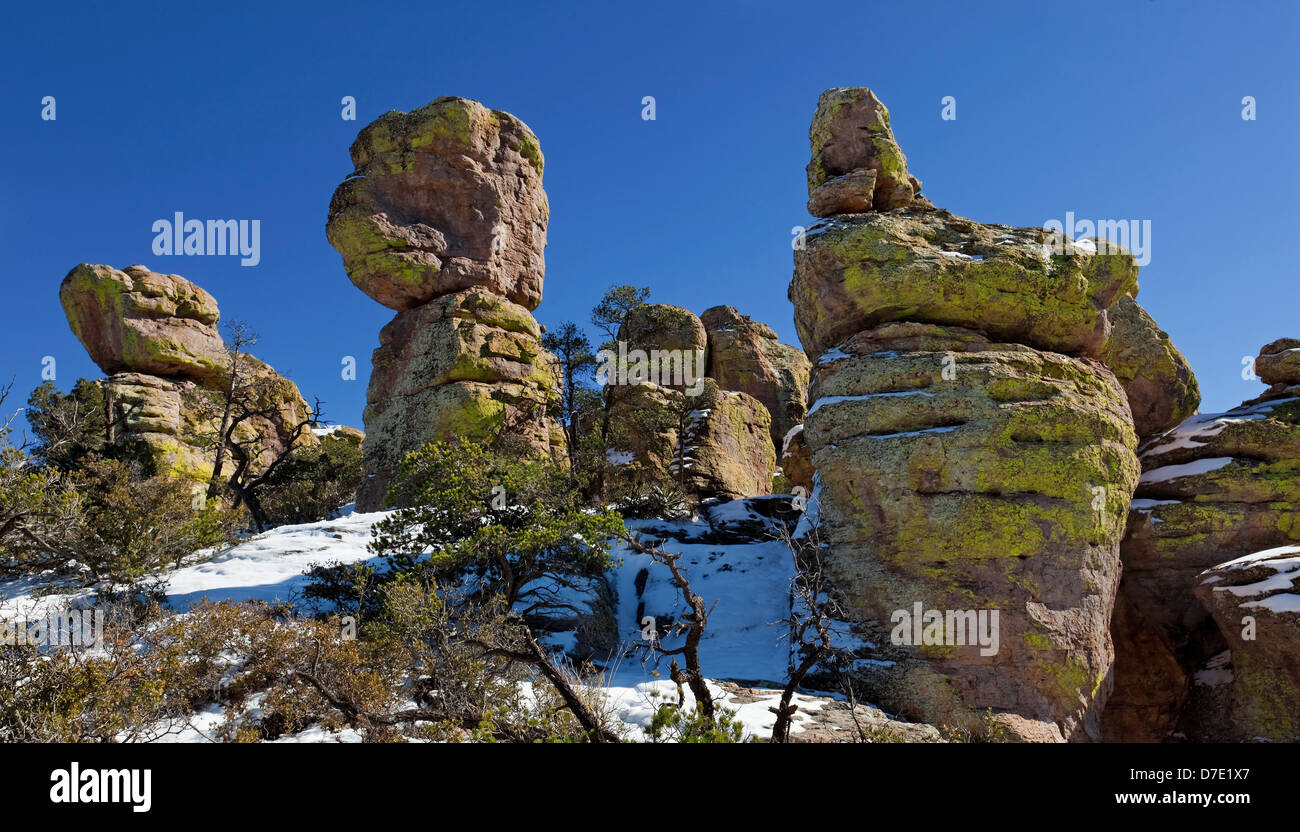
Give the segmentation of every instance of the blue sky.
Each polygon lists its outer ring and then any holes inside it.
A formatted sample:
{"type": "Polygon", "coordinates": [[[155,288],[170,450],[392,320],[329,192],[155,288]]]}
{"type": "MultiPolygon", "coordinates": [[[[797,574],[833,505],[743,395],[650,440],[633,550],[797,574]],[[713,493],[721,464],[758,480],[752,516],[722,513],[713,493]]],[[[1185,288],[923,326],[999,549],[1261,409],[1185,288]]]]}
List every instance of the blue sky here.
{"type": "Polygon", "coordinates": [[[0,242],[8,269],[0,317],[0,376],[24,395],[41,381],[42,357],[56,357],[59,387],[100,374],[70,331],[56,297],[60,279],[80,261],[184,274],[218,297],[224,318],[246,319],[263,337],[254,352],[323,401],[329,419],[360,426],[371,352],[392,313],[353,288],[323,233],[330,195],[351,169],[347,149],[360,128],[388,109],[410,110],[444,94],[473,98],[521,117],[540,137],[551,209],[542,323],[587,322],[590,307],[611,283],[649,285],[654,299],[700,310],[725,302],[768,324],[797,344],[786,292],[792,268],[790,228],[805,223],[807,129],[819,92],[833,86],[870,85],[891,109],[896,135],[934,203],[975,220],[1030,226],[1065,217],[1151,220],[1151,263],[1141,270],[1141,301],[1194,364],[1204,395],[1203,410],[1222,410],[1264,390],[1241,378],[1241,359],[1279,336],[1299,336],[1295,247],[1300,160],[1299,14],[1293,4],[1132,0],[1118,3],[489,3],[311,3],[298,12],[270,4],[28,4],[10,9],[0,41],[6,170],[0,181],[0,242]],[[261,219],[261,264],[248,269],[229,257],[155,257],[151,225],[177,211],[193,218],[261,219]],[[339,118],[344,95],[356,96],[357,121],[339,118]],[[358,380],[341,379],[341,360],[357,356],[358,380]],[[41,99],[56,97],[57,120],[41,121],[41,99]],[[656,97],[657,120],[641,120],[641,98],[656,97]],[[943,96],[957,99],[957,120],[941,120],[943,96]],[[1246,95],[1257,100],[1257,120],[1240,118],[1246,95]]]}

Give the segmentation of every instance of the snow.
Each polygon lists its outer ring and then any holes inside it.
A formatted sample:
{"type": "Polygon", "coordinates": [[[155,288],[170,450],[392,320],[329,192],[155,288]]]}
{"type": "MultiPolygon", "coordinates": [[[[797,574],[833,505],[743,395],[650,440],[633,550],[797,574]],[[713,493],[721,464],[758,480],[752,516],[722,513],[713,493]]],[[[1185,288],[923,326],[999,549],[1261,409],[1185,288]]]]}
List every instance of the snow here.
{"type": "Polygon", "coordinates": [[[802,433],[805,426],[801,423],[790,428],[783,437],[781,446],[783,455],[788,452],[790,444],[794,437],[802,433]]]}
{"type": "Polygon", "coordinates": [[[908,391],[888,392],[848,396],[823,396],[817,399],[804,417],[810,416],[823,406],[850,401],[859,401],[880,398],[912,396],[934,397],[931,392],[919,391],[908,391]]]}
{"type": "MultiPolygon", "coordinates": [[[[1264,609],[1276,614],[1300,613],[1300,551],[1300,546],[1282,546],[1249,554],[1224,563],[1202,573],[1230,571],[1234,572],[1257,568],[1271,570],[1271,574],[1253,583],[1235,586],[1213,587],[1214,592],[1228,592],[1237,597],[1250,600],[1240,604],[1240,608],[1255,608],[1264,609]]],[[[1202,585],[1212,583],[1221,576],[1211,576],[1202,581],[1202,585]]]]}
{"type": "Polygon", "coordinates": [[[1176,478],[1199,475],[1220,469],[1234,461],[1234,457],[1213,457],[1182,464],[1163,466],[1143,472],[1139,479],[1139,483],[1150,483],[1165,482],[1176,478]]]}
{"type": "Polygon", "coordinates": [[[837,346],[826,351],[817,358],[816,365],[822,365],[832,363],[839,360],[854,357],[849,354],[844,352],[837,346]]]}
{"type": "Polygon", "coordinates": [[[634,454],[629,451],[621,451],[613,449],[607,449],[606,454],[606,460],[608,464],[615,466],[626,465],[634,461],[634,454]]]}
{"type": "Polygon", "coordinates": [[[349,513],[336,520],[279,527],[255,537],[207,561],[183,567],[170,573],[167,595],[169,606],[182,611],[202,599],[239,601],[256,600],[271,602],[287,601],[308,582],[303,572],[314,564],[338,561],[347,564],[369,560],[382,561],[367,550],[373,525],[388,516],[391,512],[349,513]]]}
{"type": "MultiPolygon", "coordinates": [[[[668,551],[682,554],[679,563],[695,590],[713,607],[700,649],[701,665],[712,680],[729,679],[774,690],[758,692],[756,701],[742,702],[715,682],[711,682],[722,707],[735,710],[748,735],[768,735],[774,718],[767,708],[776,702],[788,672],[790,649],[786,620],[791,614],[790,584],[795,570],[789,547],[777,535],[778,525],[755,508],[764,498],[708,503],[701,517],[678,521],[628,520],[628,526],[668,551]],[[720,536],[742,542],[713,543],[720,536]]],[[[275,528],[216,555],[209,553],[168,573],[166,604],[181,614],[200,600],[294,602],[307,582],[304,570],[321,563],[383,562],[366,549],[374,526],[393,512],[358,513],[350,511],[337,519],[275,528]]],[[[642,616],[653,616],[662,624],[673,623],[686,608],[667,568],[619,544],[612,548],[617,565],[606,575],[616,597],[616,624],[625,656],[606,671],[603,689],[607,704],[635,739],[642,736],[658,703],[676,699],[676,688],[668,679],[668,659],[657,664],[646,651],[629,652],[642,641],[642,616]],[[637,591],[638,575],[645,570],[642,593],[637,591]]],[[[146,739],[162,742],[213,742],[226,717],[220,707],[211,704],[181,718],[153,727],[146,739]]],[[[49,577],[0,584],[0,610],[24,609],[52,601],[61,604],[90,593],[40,594],[52,581],[49,577]]],[[[282,742],[358,742],[364,737],[355,731],[330,732],[314,725],[282,742]]],[[[797,733],[826,698],[796,695],[799,708],[792,731],[797,733]]],[[[798,533],[807,534],[816,518],[821,480],[817,477],[798,533]]],[[[546,639],[559,647],[574,647],[574,633],[564,631],[546,639]]],[[[254,714],[264,694],[254,693],[245,704],[254,714]]],[[[682,635],[662,639],[669,649],[681,645],[682,635]]],[[[573,600],[590,601],[579,593],[573,600]]]]}
{"type": "Polygon", "coordinates": [[[1131,501],[1130,508],[1137,511],[1148,512],[1157,506],[1173,504],[1178,504],[1182,501],[1176,500],[1162,500],[1143,498],[1136,498],[1131,501]]]}
{"type": "Polygon", "coordinates": [[[1194,684],[1204,686],[1216,686],[1231,683],[1234,679],[1234,674],[1230,667],[1231,661],[1231,650],[1225,650],[1208,659],[1203,668],[1194,674],[1194,684]]]}
{"type": "Polygon", "coordinates": [[[1141,457],[1146,458],[1176,450],[1202,447],[1209,443],[1202,440],[1217,436],[1229,425],[1268,418],[1272,410],[1279,405],[1298,400],[1293,397],[1273,400],[1235,409],[1221,414],[1198,414],[1188,418],[1177,426],[1158,437],[1163,443],[1142,450],[1141,457]]]}

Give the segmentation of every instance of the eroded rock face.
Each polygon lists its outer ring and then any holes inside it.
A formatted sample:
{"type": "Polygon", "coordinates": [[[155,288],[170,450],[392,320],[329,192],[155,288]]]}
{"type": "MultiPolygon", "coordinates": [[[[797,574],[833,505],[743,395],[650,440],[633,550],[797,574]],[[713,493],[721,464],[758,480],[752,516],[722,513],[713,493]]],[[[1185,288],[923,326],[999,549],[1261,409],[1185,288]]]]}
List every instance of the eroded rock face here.
{"type": "MultiPolygon", "coordinates": [[[[60,287],[60,297],[71,327],[92,358],[110,376],[102,382],[118,425],[115,441],[138,440],[148,447],[160,472],[206,482],[211,477],[214,461],[211,439],[219,433],[222,391],[229,383],[231,358],[216,328],[220,316],[216,299],[182,276],[153,273],[141,265],[119,270],[103,265],[82,264],[70,271],[60,287]]],[[[256,441],[257,465],[266,465],[293,442],[292,429],[312,415],[296,385],[253,356],[241,353],[237,362],[245,385],[258,393],[251,405],[262,412],[237,427],[236,439],[256,441]]],[[[315,444],[316,438],[307,430],[295,441],[304,445],[315,444]]]]}
{"type": "Polygon", "coordinates": [[[555,395],[554,358],[541,347],[539,327],[528,310],[479,286],[442,297],[398,314],[380,333],[380,346],[374,353],[365,414],[364,477],[357,501],[363,512],[383,508],[386,492],[405,454],[429,442],[458,437],[487,440],[504,430],[519,438],[538,454],[562,456],[564,445],[563,434],[545,415],[545,405],[555,395]]]}
{"type": "Polygon", "coordinates": [[[811,127],[810,211],[825,218],[807,230],[789,290],[801,343],[814,363],[803,430],[817,484],[800,539],[816,534],[838,599],[863,642],[857,671],[871,700],[915,718],[1034,741],[1098,739],[1114,661],[1109,628],[1119,576],[1119,543],[1130,496],[1139,474],[1132,414],[1116,376],[1096,358],[1112,334],[1107,308],[1137,289],[1137,265],[1127,251],[1100,240],[1074,242],[1055,232],[978,223],[935,208],[920,196],[889,129],[887,111],[869,91],[836,89],[823,94],[811,127]],[[984,615],[985,641],[957,624],[976,626],[984,615]],[[1000,727],[986,725],[989,710],[1000,727]]]}
{"type": "Polygon", "coordinates": [[[920,189],[920,182],[908,174],[906,157],[893,137],[888,110],[868,88],[833,88],[821,94],[809,133],[813,156],[807,167],[810,213],[819,216],[874,209],[882,211],[908,207],[920,189]]]}
{"type": "Polygon", "coordinates": [[[1300,384],[1300,339],[1283,338],[1264,346],[1254,364],[1256,372],[1265,383],[1275,387],[1279,386],[1283,387],[1300,384]]]}
{"type": "Polygon", "coordinates": [[[1230,682],[1220,719],[1201,726],[1202,738],[1241,742],[1267,741],[1280,742],[1300,742],[1300,547],[1290,546],[1253,553],[1200,573],[1194,591],[1213,617],[1230,648],[1230,682]]]}
{"type": "Polygon", "coordinates": [[[810,364],[804,353],[799,349],[780,343],[775,332],[767,325],[753,320],[729,306],[717,306],[705,311],[700,319],[707,333],[709,354],[708,374],[722,389],[742,391],[759,400],[771,414],[771,430],[775,448],[780,449],[787,432],[803,421],[810,364]]]}
{"type": "Polygon", "coordinates": [[[607,460],[605,487],[609,494],[635,492],[638,487],[672,479],[686,492],[698,497],[740,498],[770,493],[776,455],[770,438],[770,416],[760,401],[743,392],[722,390],[713,379],[703,379],[698,395],[652,384],[644,384],[610,388],[606,430],[607,460]]]}
{"type": "Polygon", "coordinates": [[[1226,637],[1195,593],[1200,573],[1229,559],[1300,541],[1300,388],[1278,384],[1263,396],[1225,413],[1194,415],[1166,433],[1151,438],[1141,447],[1142,476],[1134,495],[1123,546],[1124,577],[1120,592],[1124,603],[1143,612],[1140,619],[1115,620],[1116,680],[1130,706],[1107,716],[1106,734],[1110,739],[1159,741],[1176,731],[1192,738],[1213,738],[1221,716],[1214,701],[1188,703],[1197,693],[1194,678],[1204,671],[1208,662],[1227,648],[1226,637]]]}
{"type": "Polygon", "coordinates": [[[363,129],[350,149],[355,171],[339,185],[331,202],[327,233],[353,283],[376,301],[395,310],[409,310],[441,295],[481,286],[532,311],[541,300],[549,207],[542,186],[543,158],[535,134],[514,116],[463,98],[443,97],[409,113],[390,111],[363,129]]]}
{"type": "Polygon", "coordinates": [[[355,171],[339,185],[331,202],[327,233],[354,284],[373,299],[400,312],[382,331],[368,390],[365,415],[364,478],[358,493],[358,509],[368,511],[386,507],[386,493],[404,456],[428,442],[460,437],[485,441],[510,439],[521,453],[564,457],[564,432],[545,412],[557,389],[552,357],[540,346],[540,329],[530,313],[541,301],[548,206],[542,183],[543,158],[535,134],[514,116],[462,98],[443,97],[409,113],[390,111],[363,129],[350,149],[355,171]]]}
{"type": "Polygon", "coordinates": [[[1196,412],[1200,402],[1199,388],[1191,366],[1147,312],[1131,296],[1123,295],[1107,313],[1113,326],[1111,335],[1099,356],[1113,371],[1123,387],[1132,411],[1137,435],[1144,438],[1172,428],[1196,412]]]}
{"type": "Polygon", "coordinates": [[[1103,242],[1081,247],[1050,230],[979,224],[942,210],[839,215],[809,229],[804,250],[795,250],[795,268],[789,294],[801,343],[810,357],[817,357],[855,333],[893,320],[960,326],[976,330],[996,339],[1064,353],[1095,355],[1111,334],[1106,309],[1122,295],[1136,292],[1137,264],[1126,250],[1103,242]]]}
{"type": "Polygon", "coordinates": [[[177,275],[153,273],[140,264],[120,270],[103,265],[81,264],[71,270],[60,285],[60,300],[71,327],[95,363],[107,374],[134,373],[200,381],[213,379],[222,372],[225,362],[224,346],[216,326],[219,316],[216,300],[200,287],[177,275]]]}
{"type": "Polygon", "coordinates": [[[879,647],[865,656],[885,663],[866,673],[873,694],[884,707],[931,721],[974,726],[982,709],[991,708],[1014,735],[1027,739],[1099,738],[1099,711],[1108,693],[1112,654],[1108,629],[1118,575],[1118,545],[1129,494],[1137,479],[1136,440],[1124,396],[1110,371],[1098,362],[992,341],[977,333],[932,325],[888,324],[856,335],[814,368],[805,432],[819,478],[818,505],[825,565],[860,636],[879,647]],[[999,610],[998,652],[983,656],[978,646],[927,646],[890,643],[897,611],[912,611],[918,602],[924,610],[999,610]]]}

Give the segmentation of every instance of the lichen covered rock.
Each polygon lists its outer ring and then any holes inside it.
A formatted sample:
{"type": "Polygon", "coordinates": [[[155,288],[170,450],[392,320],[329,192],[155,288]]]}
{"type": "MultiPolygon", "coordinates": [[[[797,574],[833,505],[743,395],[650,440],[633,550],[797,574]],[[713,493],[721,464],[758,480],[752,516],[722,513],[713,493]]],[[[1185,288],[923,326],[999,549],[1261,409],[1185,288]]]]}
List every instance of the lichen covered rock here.
{"type": "Polygon", "coordinates": [[[908,173],[906,158],[891,132],[889,111],[868,88],[833,88],[822,93],[809,132],[813,155],[807,167],[810,213],[819,216],[874,209],[882,211],[908,207],[921,184],[908,173]]]}
{"type": "Polygon", "coordinates": [[[845,215],[818,224],[808,231],[805,248],[795,251],[795,270],[788,294],[795,308],[795,322],[804,350],[814,359],[853,334],[893,320],[958,326],[976,330],[991,338],[1069,354],[1097,354],[1112,330],[1105,311],[1122,295],[1137,292],[1137,265],[1128,251],[1101,241],[1079,246],[1051,230],[979,224],[942,210],[845,215]]]}
{"type": "Polygon", "coordinates": [[[1232,674],[1225,707],[1213,723],[1200,726],[1202,738],[1223,741],[1252,742],[1257,741],[1300,742],[1300,547],[1288,546],[1253,553],[1219,565],[1198,575],[1195,593],[1214,618],[1231,651],[1222,672],[1232,674]]]}
{"type": "Polygon", "coordinates": [[[363,512],[384,507],[385,494],[404,456],[427,442],[460,437],[487,440],[506,429],[538,455],[561,456],[564,450],[563,432],[545,414],[556,393],[553,357],[541,347],[539,327],[528,310],[479,287],[440,297],[416,308],[399,313],[380,333],[380,346],[374,353],[365,414],[364,477],[357,504],[363,512]]]}
{"type": "Polygon", "coordinates": [[[1200,402],[1200,390],[1191,366],[1149,314],[1130,295],[1124,295],[1107,311],[1112,327],[1111,335],[1099,356],[1115,374],[1123,387],[1133,413],[1135,429],[1139,437],[1147,437],[1174,427],[1196,412],[1200,402]]]}
{"type": "Polygon", "coordinates": [[[814,367],[804,431],[820,481],[817,500],[824,565],[858,634],[877,649],[863,651],[869,694],[884,707],[925,720],[977,728],[981,711],[990,708],[1012,734],[1026,739],[1097,738],[1112,656],[1108,629],[1119,571],[1118,546],[1129,496],[1139,474],[1131,418],[1119,384],[1101,363],[993,341],[978,332],[909,322],[862,332],[814,367]],[[997,653],[983,656],[978,646],[891,644],[895,612],[912,610],[917,603],[927,610],[998,610],[1001,622],[997,653]]]}
{"type": "Polygon", "coordinates": [[[780,449],[786,433],[802,422],[806,407],[805,399],[810,367],[808,359],[800,349],[781,343],[771,327],[742,315],[732,306],[717,306],[705,311],[700,317],[708,338],[708,376],[714,379],[722,389],[745,392],[758,400],[769,410],[774,447],[780,449]]]}
{"type": "Polygon", "coordinates": [[[60,286],[60,300],[71,327],[95,363],[107,374],[138,373],[180,379],[209,380],[221,373],[225,362],[224,347],[216,326],[219,316],[217,303],[210,294],[181,276],[155,273],[138,264],[119,271],[104,265],[80,264],[69,272],[60,286]]]}
{"type": "Polygon", "coordinates": [[[770,416],[760,401],[742,392],[722,390],[713,379],[704,379],[698,395],[650,383],[610,388],[606,427],[607,465],[604,480],[607,495],[630,494],[645,486],[674,482],[685,492],[700,498],[721,497],[732,499],[770,493],[776,454],[770,438],[770,416]]]}
{"type": "Polygon", "coordinates": [[[1264,383],[1275,386],[1300,385],[1300,339],[1282,338],[1263,347],[1254,363],[1255,371],[1264,383]]]}
{"type": "Polygon", "coordinates": [[[1194,677],[1207,662],[1226,648],[1225,637],[1195,593],[1200,573],[1233,558],[1300,541],[1300,388],[1276,384],[1269,393],[1222,414],[1195,414],[1173,429],[1144,442],[1139,456],[1144,470],[1135,492],[1122,549],[1124,576],[1120,591],[1124,604],[1142,611],[1141,618],[1115,619],[1116,680],[1130,706],[1107,716],[1106,733],[1110,739],[1161,740],[1176,731],[1192,738],[1212,738],[1221,715],[1202,705],[1190,707],[1194,677]]]}
{"type": "Polygon", "coordinates": [[[354,284],[375,300],[395,310],[411,309],[438,296],[480,285],[532,311],[542,298],[548,205],[542,186],[543,158],[535,134],[514,116],[462,98],[444,97],[409,113],[390,111],[363,129],[350,149],[355,171],[340,184],[331,202],[326,232],[354,284]]]}

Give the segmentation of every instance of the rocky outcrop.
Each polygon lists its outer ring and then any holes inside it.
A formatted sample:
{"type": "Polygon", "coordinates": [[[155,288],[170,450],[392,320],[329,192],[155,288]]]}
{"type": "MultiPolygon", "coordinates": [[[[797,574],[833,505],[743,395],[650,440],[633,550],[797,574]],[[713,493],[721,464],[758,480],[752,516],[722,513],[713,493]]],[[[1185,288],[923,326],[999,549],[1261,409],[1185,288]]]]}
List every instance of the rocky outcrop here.
{"type": "Polygon", "coordinates": [[[406,453],[429,442],[455,437],[489,440],[508,425],[509,432],[539,454],[560,456],[564,447],[563,433],[545,417],[542,406],[552,394],[554,383],[549,354],[540,347],[540,329],[528,310],[479,287],[441,297],[398,315],[380,332],[380,346],[374,353],[366,409],[365,476],[357,498],[364,511],[381,507],[391,480],[406,453]]]}
{"type": "Polygon", "coordinates": [[[1113,332],[1101,352],[1101,359],[1113,371],[1123,387],[1131,408],[1136,432],[1142,438],[1170,429],[1195,413],[1200,403],[1199,387],[1190,365],[1174,345],[1169,337],[1132,296],[1124,295],[1108,310],[1113,332]]]}
{"type": "Polygon", "coordinates": [[[1255,741],[1300,742],[1300,547],[1290,546],[1250,554],[1217,566],[1198,575],[1194,592],[1214,619],[1230,648],[1230,680],[1218,719],[1198,725],[1202,740],[1249,742],[1255,741]]]}
{"type": "Polygon", "coordinates": [[[1300,339],[1282,338],[1264,346],[1254,363],[1255,370],[1261,380],[1270,385],[1273,391],[1279,391],[1288,386],[1300,384],[1300,339]]]}
{"type": "Polygon", "coordinates": [[[808,356],[817,357],[855,333],[891,321],[912,321],[969,327],[1004,342],[1027,343],[1061,353],[1096,355],[1112,330],[1106,311],[1119,297],[1136,291],[1137,264],[1126,251],[1106,244],[1077,245],[1051,230],[979,224],[944,211],[922,211],[842,215],[824,220],[808,230],[805,249],[795,251],[795,273],[789,290],[799,337],[808,356]]]}
{"type": "Polygon", "coordinates": [[[672,481],[690,495],[731,499],[770,493],[776,455],[770,439],[770,418],[763,404],[744,392],[722,390],[715,380],[705,378],[696,394],[650,383],[610,388],[606,430],[607,460],[605,491],[614,495],[634,493],[645,486],[672,481]]]}
{"type": "MultiPolygon", "coordinates": [[[[1197,595],[1198,575],[1226,560],[1300,541],[1300,389],[1269,373],[1277,381],[1266,394],[1225,413],[1194,415],[1173,429],[1148,440],[1141,448],[1142,475],[1130,511],[1122,553],[1125,574],[1120,589],[1122,605],[1138,612],[1115,620],[1116,682],[1124,697],[1106,712],[1106,733],[1110,739],[1157,741],[1176,733],[1193,738],[1212,738],[1222,715],[1197,700],[1196,679],[1208,662],[1226,649],[1232,635],[1219,627],[1197,595]]],[[[1277,354],[1266,346],[1265,355],[1277,354]]]]}
{"type": "MultiPolygon", "coordinates": [[[[154,273],[139,265],[120,270],[102,265],[81,264],[70,271],[60,287],[60,298],[72,329],[95,362],[109,377],[101,382],[115,421],[115,442],[138,441],[148,448],[158,471],[206,482],[211,476],[215,459],[211,441],[218,433],[223,391],[229,387],[232,359],[216,328],[220,313],[214,297],[182,276],[154,273]]],[[[248,403],[259,412],[239,424],[235,436],[257,452],[257,465],[266,465],[294,441],[293,428],[310,418],[311,410],[294,384],[253,356],[242,353],[237,358],[241,389],[254,398],[248,403]]],[[[315,444],[316,438],[307,430],[296,441],[301,445],[315,444]]]]}
{"type": "Polygon", "coordinates": [[[390,111],[362,130],[350,150],[355,170],[338,187],[331,202],[326,232],[353,283],[376,301],[395,310],[410,310],[436,297],[479,285],[532,311],[541,301],[549,204],[542,186],[543,158],[535,134],[514,116],[462,98],[444,97],[409,113],[390,111]]]}
{"type": "Polygon", "coordinates": [[[909,206],[920,190],[920,182],[908,173],[906,158],[893,136],[888,109],[867,88],[839,88],[828,90],[821,95],[809,133],[813,156],[807,167],[810,213],[820,217],[871,210],[885,211],[909,206]]]}
{"type": "Polygon", "coordinates": [[[326,233],[354,284],[375,300],[399,312],[380,333],[380,346],[375,350],[365,412],[364,477],[358,493],[358,509],[368,511],[384,508],[387,491],[403,457],[427,442],[458,437],[484,439],[511,438],[523,453],[563,457],[564,433],[545,413],[556,392],[552,358],[540,345],[540,329],[530,312],[541,302],[548,207],[542,184],[543,159],[536,136],[514,116],[465,99],[445,97],[409,113],[390,111],[363,129],[350,149],[355,171],[340,184],[331,202],[326,233]]]}
{"type": "Polygon", "coordinates": [[[605,440],[608,450],[604,492],[617,497],[659,483],[673,482],[692,496],[736,498],[770,494],[777,452],[787,431],[802,420],[809,361],[799,350],[780,343],[771,328],[725,306],[714,307],[698,317],[683,307],[649,303],[629,312],[618,333],[621,367],[611,366],[606,394],[605,440]],[[754,441],[760,430],[767,431],[766,448],[754,441]]]}
{"type": "Polygon", "coordinates": [[[811,364],[801,350],[781,343],[771,327],[751,319],[729,306],[716,306],[705,311],[700,319],[707,333],[708,347],[708,375],[724,389],[745,392],[760,401],[771,415],[771,431],[775,449],[781,450],[785,435],[796,425],[801,424],[806,410],[806,392],[811,364]]]}
{"type": "Polygon", "coordinates": [[[923,720],[982,732],[987,711],[1013,737],[1032,741],[1098,739],[1113,658],[1109,627],[1119,575],[1119,547],[1128,501],[1139,474],[1132,414],[1118,380],[1097,357],[1112,332],[1107,310],[1119,297],[1136,292],[1137,265],[1126,251],[1098,240],[1078,244],[1048,230],[985,225],[935,209],[915,197],[883,109],[868,90],[833,90],[823,95],[813,122],[809,186],[815,207],[839,210],[808,230],[805,248],[796,250],[790,297],[801,342],[814,363],[803,430],[818,483],[811,506],[826,572],[862,646],[858,651],[864,696],[891,710],[923,720]],[[862,202],[826,198],[827,179],[853,174],[872,182],[872,212],[861,212],[862,202]]]}
{"type": "Polygon", "coordinates": [[[80,264],[69,272],[60,286],[60,300],[71,327],[95,363],[106,373],[135,373],[200,381],[212,380],[223,372],[226,362],[225,348],[216,326],[219,316],[216,300],[200,287],[177,275],[155,273],[138,264],[119,270],[103,265],[80,264]]]}

